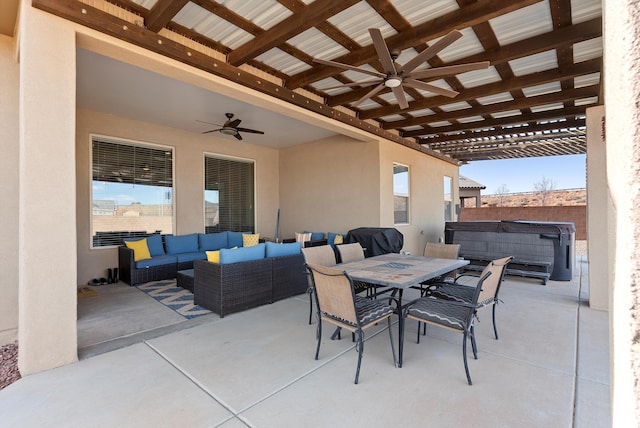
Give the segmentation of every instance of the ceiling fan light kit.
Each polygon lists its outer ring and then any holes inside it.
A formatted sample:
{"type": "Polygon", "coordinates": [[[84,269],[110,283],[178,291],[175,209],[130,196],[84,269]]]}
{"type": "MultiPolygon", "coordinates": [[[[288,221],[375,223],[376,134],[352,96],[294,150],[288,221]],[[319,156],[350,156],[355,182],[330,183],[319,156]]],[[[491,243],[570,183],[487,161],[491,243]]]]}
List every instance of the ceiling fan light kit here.
{"type": "Polygon", "coordinates": [[[377,77],[381,80],[371,80],[364,82],[358,82],[339,85],[333,88],[357,86],[368,86],[378,84],[369,92],[351,105],[355,107],[365,100],[374,96],[386,88],[391,88],[401,110],[409,107],[404,91],[404,87],[417,89],[452,98],[457,96],[459,92],[443,88],[427,83],[424,79],[431,81],[440,78],[475,70],[486,69],[489,65],[488,61],[449,66],[435,67],[424,70],[412,71],[417,67],[436,55],[461,37],[462,33],[456,29],[452,31],[438,41],[422,51],[403,66],[395,62],[401,52],[389,49],[379,29],[369,29],[373,44],[385,73],[369,70],[350,65],[328,60],[315,59],[314,61],[322,64],[359,72],[377,77]]]}

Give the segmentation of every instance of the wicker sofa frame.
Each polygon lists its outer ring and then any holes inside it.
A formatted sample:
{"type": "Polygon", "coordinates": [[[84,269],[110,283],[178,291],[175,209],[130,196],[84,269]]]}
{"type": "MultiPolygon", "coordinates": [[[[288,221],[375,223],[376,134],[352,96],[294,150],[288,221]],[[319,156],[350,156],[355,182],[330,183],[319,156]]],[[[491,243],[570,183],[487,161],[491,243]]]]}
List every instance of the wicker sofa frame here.
{"type": "MultiPolygon", "coordinates": [[[[178,270],[178,262],[144,268],[137,268],[134,259],[134,251],[124,246],[118,246],[119,279],[132,286],[146,282],[167,279],[174,279],[178,270]]],[[[191,267],[183,266],[180,270],[193,268],[191,262],[191,267]]]]}
{"type": "Polygon", "coordinates": [[[242,311],[260,306],[295,295],[305,293],[308,285],[302,253],[296,255],[276,257],[250,261],[227,264],[212,263],[204,260],[194,260],[194,303],[212,311],[223,317],[229,314],[242,311]]]}

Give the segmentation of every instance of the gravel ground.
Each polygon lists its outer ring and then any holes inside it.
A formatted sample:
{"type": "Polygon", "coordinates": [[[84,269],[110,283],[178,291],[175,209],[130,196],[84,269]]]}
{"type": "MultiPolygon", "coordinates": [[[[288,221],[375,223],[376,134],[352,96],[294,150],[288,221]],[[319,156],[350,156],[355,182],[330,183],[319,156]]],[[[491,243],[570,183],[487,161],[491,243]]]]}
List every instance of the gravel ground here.
{"type": "Polygon", "coordinates": [[[18,349],[17,344],[8,344],[0,347],[0,390],[21,378],[21,376],[17,367],[18,349]]]}
{"type": "MultiPolygon", "coordinates": [[[[11,344],[0,347],[0,390],[21,378],[17,365],[18,348],[17,344],[11,344]]],[[[586,241],[576,241],[575,249],[576,255],[586,255],[587,243],[586,241]]]]}

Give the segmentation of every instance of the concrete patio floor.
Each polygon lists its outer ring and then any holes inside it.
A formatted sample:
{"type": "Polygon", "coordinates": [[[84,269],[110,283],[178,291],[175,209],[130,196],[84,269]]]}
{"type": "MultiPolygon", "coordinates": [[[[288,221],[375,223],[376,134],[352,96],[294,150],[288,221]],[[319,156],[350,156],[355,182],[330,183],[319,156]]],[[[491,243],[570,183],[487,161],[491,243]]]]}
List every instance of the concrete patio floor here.
{"type": "MultiPolygon", "coordinates": [[[[308,298],[304,295],[222,318],[211,314],[181,325],[169,323],[143,340],[141,333],[123,332],[135,344],[113,341],[120,349],[99,353],[100,339],[83,338],[86,346],[80,362],[26,377],[0,391],[0,421],[7,427],[316,427],[457,427],[470,425],[480,427],[610,427],[608,313],[589,309],[586,303],[587,262],[579,258],[573,282],[550,281],[548,285],[517,277],[506,277],[497,314],[500,341],[493,338],[490,310],[481,312],[476,328],[479,351],[478,360],[468,360],[474,385],[468,387],[464,373],[460,334],[431,327],[418,345],[415,341],[417,323],[407,322],[403,368],[394,368],[387,333],[381,324],[367,335],[359,385],[353,385],[357,356],[348,333],[340,340],[330,341],[331,327],[325,328],[319,361],[314,360],[316,325],[307,325],[308,298]]],[[[397,341],[397,324],[392,331],[397,341]]]]}

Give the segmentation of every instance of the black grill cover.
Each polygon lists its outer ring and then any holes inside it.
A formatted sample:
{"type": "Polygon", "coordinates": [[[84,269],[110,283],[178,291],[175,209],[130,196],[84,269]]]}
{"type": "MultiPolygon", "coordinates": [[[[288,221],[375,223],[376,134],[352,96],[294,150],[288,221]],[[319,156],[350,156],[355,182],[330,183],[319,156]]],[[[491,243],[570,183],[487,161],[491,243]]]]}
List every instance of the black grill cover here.
{"type": "Polygon", "coordinates": [[[381,228],[364,227],[355,229],[349,231],[346,238],[346,243],[360,243],[365,250],[365,257],[370,257],[390,253],[399,253],[403,246],[403,235],[396,228],[381,228]]]}

